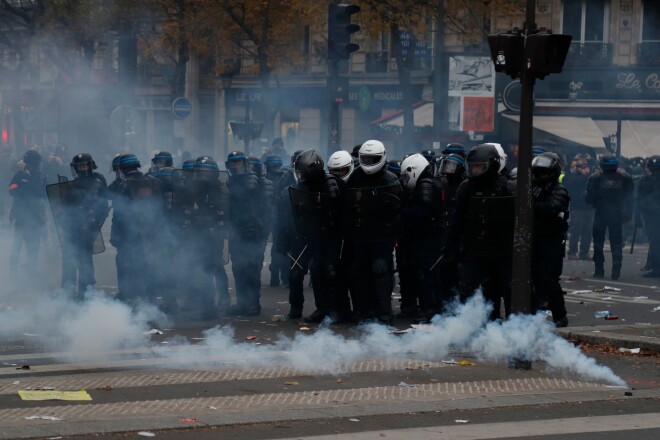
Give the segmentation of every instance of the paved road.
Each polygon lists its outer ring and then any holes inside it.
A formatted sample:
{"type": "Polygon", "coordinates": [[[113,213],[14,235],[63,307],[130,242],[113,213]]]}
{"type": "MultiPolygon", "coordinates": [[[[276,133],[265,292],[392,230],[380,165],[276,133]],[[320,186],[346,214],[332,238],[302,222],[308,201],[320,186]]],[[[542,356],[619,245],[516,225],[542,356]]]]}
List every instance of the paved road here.
{"type": "MultiPolygon", "coordinates": [[[[537,361],[531,371],[507,369],[506,363],[478,359],[471,351],[452,347],[445,353],[423,352],[416,344],[384,357],[376,339],[364,345],[350,345],[360,335],[354,326],[332,326],[332,333],[342,338],[328,341],[304,337],[323,331],[298,321],[272,322],[271,317],[288,312],[287,293],[283,288],[263,288],[263,314],[259,317],[220,318],[211,322],[191,322],[184,313],[179,319],[159,327],[164,332],[145,339],[142,327],[133,329],[120,308],[90,309],[91,304],[60,308],[59,302],[48,303],[5,283],[2,288],[2,319],[23,318],[18,334],[0,334],[0,438],[54,437],[79,435],[83,438],[140,438],[136,432],[149,431],[167,439],[233,437],[237,439],[322,438],[593,438],[596,431],[599,438],[657,438],[660,431],[658,408],[660,385],[657,358],[632,356],[594,355],[599,363],[608,366],[633,388],[631,397],[599,380],[577,376],[570,368],[558,369],[537,361]],[[92,402],[22,401],[17,391],[51,386],[57,390],[88,390],[92,402]],[[308,366],[334,359],[332,351],[352,350],[352,355],[323,372],[308,366]],[[304,341],[300,347],[278,346],[261,351],[284,337],[304,341]],[[235,334],[204,333],[218,324],[230,324],[235,334]],[[65,342],[48,333],[70,329],[65,342]],[[33,416],[51,416],[62,420],[27,420],[33,416]],[[42,302],[53,308],[53,314],[41,313],[42,302]],[[469,361],[477,365],[461,366],[444,361],[469,361]],[[29,370],[16,370],[23,365],[31,365],[29,370]]],[[[659,322],[653,309],[660,300],[654,281],[639,277],[640,253],[624,265],[624,276],[617,282],[589,279],[592,268],[587,262],[567,262],[564,281],[571,325],[621,325],[639,322],[659,322]],[[608,308],[620,315],[617,321],[594,320],[593,311],[608,308]],[[608,286],[622,289],[596,291],[608,286]]],[[[113,289],[112,249],[96,258],[99,284],[109,291],[113,289]]],[[[57,279],[56,253],[44,259],[45,283],[57,279]]],[[[397,321],[398,328],[407,328],[410,323],[397,321]]],[[[0,243],[8,236],[0,233],[0,243]]]]}

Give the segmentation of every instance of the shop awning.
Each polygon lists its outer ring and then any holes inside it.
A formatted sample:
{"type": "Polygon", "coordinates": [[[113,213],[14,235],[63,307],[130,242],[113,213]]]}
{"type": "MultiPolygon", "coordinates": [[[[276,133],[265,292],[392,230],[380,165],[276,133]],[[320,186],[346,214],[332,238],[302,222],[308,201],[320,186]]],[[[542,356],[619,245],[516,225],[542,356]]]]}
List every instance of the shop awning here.
{"type": "MultiPolygon", "coordinates": [[[[648,157],[655,154],[660,154],[660,121],[652,121],[622,120],[621,127],[621,155],[628,158],[635,157],[648,157]]],[[[617,120],[596,120],[595,122],[602,132],[605,138],[617,132],[617,120]]]]}
{"type": "MultiPolygon", "coordinates": [[[[601,151],[605,151],[605,144],[603,140],[604,135],[594,121],[589,117],[555,116],[534,116],[533,121],[534,129],[542,132],[549,136],[551,142],[559,143],[568,141],[569,142],[593,148],[601,151]]],[[[506,119],[519,123],[520,115],[501,115],[506,119]]],[[[538,140],[536,135],[534,142],[540,143],[544,143],[548,140],[538,140]]]]}
{"type": "MultiPolygon", "coordinates": [[[[413,104],[413,108],[414,126],[418,127],[431,126],[433,125],[433,108],[434,106],[432,102],[422,102],[424,101],[413,104]]],[[[372,125],[381,124],[391,126],[404,127],[404,121],[403,110],[398,110],[398,111],[382,117],[371,122],[372,125]]]]}

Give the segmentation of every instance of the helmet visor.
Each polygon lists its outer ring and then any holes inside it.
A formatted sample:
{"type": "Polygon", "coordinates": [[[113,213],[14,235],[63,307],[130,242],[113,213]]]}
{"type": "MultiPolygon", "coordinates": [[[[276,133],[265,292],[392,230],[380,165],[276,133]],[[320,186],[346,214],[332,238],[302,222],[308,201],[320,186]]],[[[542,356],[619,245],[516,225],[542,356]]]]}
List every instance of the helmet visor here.
{"type": "Polygon", "coordinates": [[[245,162],[242,160],[230,160],[226,162],[226,167],[228,171],[231,175],[241,175],[247,173],[247,168],[245,162]]]}
{"type": "Polygon", "coordinates": [[[339,177],[342,178],[346,176],[350,173],[350,169],[351,169],[350,165],[349,165],[339,168],[329,169],[329,172],[334,175],[339,177]]]}
{"type": "Polygon", "coordinates": [[[477,177],[487,172],[489,167],[489,162],[471,162],[473,163],[468,163],[467,172],[468,177],[477,177]]]}
{"type": "Polygon", "coordinates": [[[548,169],[553,168],[553,161],[551,158],[543,156],[538,156],[533,159],[532,163],[532,167],[535,168],[544,168],[548,169]]]}
{"type": "Polygon", "coordinates": [[[359,157],[360,164],[366,166],[371,166],[376,165],[383,159],[383,155],[373,155],[361,154],[359,157]]]}
{"type": "Polygon", "coordinates": [[[440,173],[443,174],[457,174],[459,169],[460,165],[459,163],[453,160],[449,159],[446,159],[441,162],[440,169],[440,173]]]}

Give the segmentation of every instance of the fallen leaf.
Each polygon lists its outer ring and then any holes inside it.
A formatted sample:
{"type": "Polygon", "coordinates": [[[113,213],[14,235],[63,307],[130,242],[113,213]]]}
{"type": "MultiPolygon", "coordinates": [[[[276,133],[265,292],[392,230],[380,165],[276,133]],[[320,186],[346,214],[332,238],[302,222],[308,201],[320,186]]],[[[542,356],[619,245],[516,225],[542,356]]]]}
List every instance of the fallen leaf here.
{"type": "Polygon", "coordinates": [[[296,381],[287,381],[289,382],[284,382],[285,385],[299,385],[300,383],[296,381]]]}
{"type": "Polygon", "coordinates": [[[194,423],[198,421],[198,419],[196,418],[184,418],[180,419],[181,422],[190,423],[194,423]]]}
{"type": "Polygon", "coordinates": [[[254,336],[248,336],[247,335],[246,340],[254,340],[258,337],[254,336]]]}

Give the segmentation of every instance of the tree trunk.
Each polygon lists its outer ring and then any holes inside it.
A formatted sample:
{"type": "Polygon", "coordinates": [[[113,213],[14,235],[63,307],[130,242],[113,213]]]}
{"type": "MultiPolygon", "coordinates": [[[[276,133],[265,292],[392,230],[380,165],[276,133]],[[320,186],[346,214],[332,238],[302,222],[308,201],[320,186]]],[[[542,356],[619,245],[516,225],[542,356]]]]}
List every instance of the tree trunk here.
{"type": "Polygon", "coordinates": [[[403,145],[411,146],[415,145],[414,130],[413,96],[411,84],[411,70],[414,60],[414,48],[415,40],[411,32],[411,37],[408,48],[406,57],[404,59],[401,43],[401,33],[397,24],[391,24],[392,45],[392,49],[397,65],[397,71],[402,94],[404,124],[402,138],[401,140],[403,145]]]}

